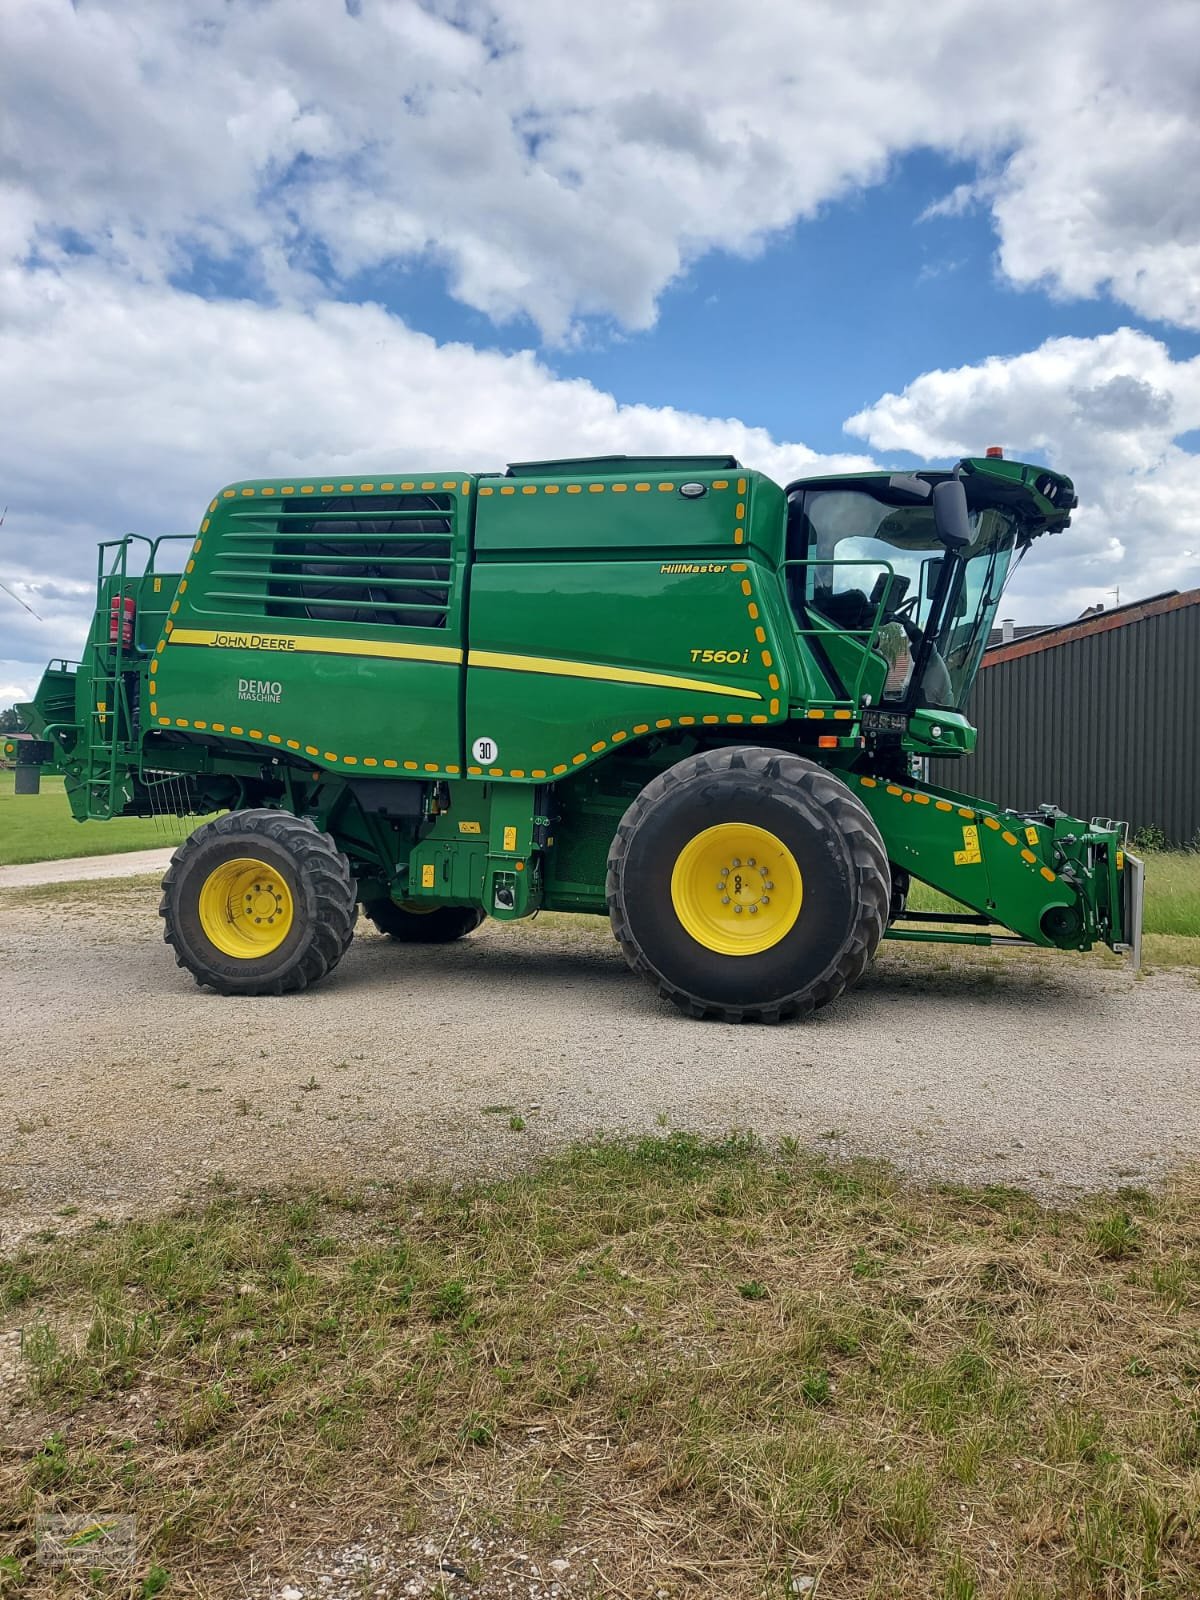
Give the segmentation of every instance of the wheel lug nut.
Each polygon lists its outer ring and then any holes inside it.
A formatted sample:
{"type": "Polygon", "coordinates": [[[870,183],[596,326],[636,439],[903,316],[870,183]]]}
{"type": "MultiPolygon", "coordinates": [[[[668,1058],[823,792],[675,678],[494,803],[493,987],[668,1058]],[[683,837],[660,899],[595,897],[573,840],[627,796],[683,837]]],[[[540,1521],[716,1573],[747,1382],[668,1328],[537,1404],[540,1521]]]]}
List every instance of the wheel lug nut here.
{"type": "Polygon", "coordinates": [[[749,908],[750,914],[757,914],[758,906],[753,903],[749,908]]]}
{"type": "Polygon", "coordinates": [[[734,906],[734,910],[736,914],[741,914],[742,910],[743,910],[742,906],[739,904],[734,906]]]}
{"type": "Polygon", "coordinates": [[[765,906],[769,904],[769,897],[764,895],[761,900],[761,904],[765,906]]]}
{"type": "Polygon", "coordinates": [[[770,891],[774,890],[775,886],[772,881],[766,881],[763,886],[766,890],[770,891]]]}
{"type": "Polygon", "coordinates": [[[747,859],[747,864],[746,862],[748,868],[753,868],[756,864],[756,859],[752,857],[747,859]]]}
{"type": "Polygon", "coordinates": [[[739,858],[733,858],[732,866],[735,870],[741,866],[741,862],[739,858]]]}
{"type": "Polygon", "coordinates": [[[731,903],[729,895],[722,898],[722,905],[728,905],[731,903]]]}

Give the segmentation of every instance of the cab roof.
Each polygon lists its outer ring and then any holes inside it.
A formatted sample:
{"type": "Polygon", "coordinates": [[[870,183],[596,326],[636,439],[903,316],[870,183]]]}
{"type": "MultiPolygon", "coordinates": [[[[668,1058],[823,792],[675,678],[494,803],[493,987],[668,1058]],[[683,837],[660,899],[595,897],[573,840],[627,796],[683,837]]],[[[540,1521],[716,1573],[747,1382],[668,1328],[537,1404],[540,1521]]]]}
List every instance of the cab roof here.
{"type": "Polygon", "coordinates": [[[808,489],[865,489],[894,504],[914,504],[931,499],[933,485],[954,476],[961,476],[971,509],[1004,508],[1020,518],[1030,532],[1058,532],[1069,525],[1070,513],[1078,503],[1072,479],[1038,465],[992,457],[964,458],[951,470],[884,471],[809,477],[788,483],[785,492],[789,495],[808,489]]]}

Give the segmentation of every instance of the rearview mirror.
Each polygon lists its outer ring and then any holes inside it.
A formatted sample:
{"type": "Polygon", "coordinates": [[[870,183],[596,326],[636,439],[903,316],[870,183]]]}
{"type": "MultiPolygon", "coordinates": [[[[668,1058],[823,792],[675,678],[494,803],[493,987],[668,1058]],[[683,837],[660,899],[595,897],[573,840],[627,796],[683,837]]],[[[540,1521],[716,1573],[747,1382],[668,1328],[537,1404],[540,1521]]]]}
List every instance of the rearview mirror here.
{"type": "Polygon", "coordinates": [[[961,480],[951,479],[936,484],[933,491],[933,505],[935,529],[939,540],[947,549],[960,549],[971,544],[973,536],[971,531],[965,491],[961,480]]]}

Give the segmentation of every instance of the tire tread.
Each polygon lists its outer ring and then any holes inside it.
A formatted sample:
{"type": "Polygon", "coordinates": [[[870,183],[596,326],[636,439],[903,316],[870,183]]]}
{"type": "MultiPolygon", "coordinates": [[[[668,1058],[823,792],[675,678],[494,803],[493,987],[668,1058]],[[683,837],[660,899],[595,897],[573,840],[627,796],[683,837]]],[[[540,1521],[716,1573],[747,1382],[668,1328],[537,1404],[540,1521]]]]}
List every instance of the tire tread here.
{"type": "Polygon", "coordinates": [[[891,898],[891,875],[884,842],[870,813],[840,778],[805,757],[768,748],[736,746],[701,752],[663,771],[646,786],[627,809],[615,833],[607,864],[606,890],[613,932],[630,968],[653,983],[659,994],[694,1018],[771,1024],[809,1014],[829,1004],[862,977],[881,939],[888,920],[891,898]],[[858,913],[851,937],[833,965],[811,989],[766,1005],[741,1007],[708,1002],[663,977],[647,960],[627,919],[620,890],[622,866],[640,821],[650,809],[696,777],[739,771],[761,782],[764,791],[784,783],[802,789],[819,802],[849,845],[858,891],[858,913]]]}
{"type": "Polygon", "coordinates": [[[177,966],[191,972],[197,984],[224,995],[278,995],[302,991],[334,969],[352,942],[357,911],[356,887],[347,856],[339,851],[333,839],[308,818],[279,810],[263,808],[230,812],[200,826],[175,852],[163,878],[159,914],[164,920],[164,941],[172,948],[177,966]],[[310,939],[292,969],[252,990],[230,982],[217,973],[197,970],[183,952],[175,923],[174,898],[178,877],[192,855],[211,839],[239,835],[262,835],[291,853],[299,877],[308,885],[317,904],[310,939]]]}

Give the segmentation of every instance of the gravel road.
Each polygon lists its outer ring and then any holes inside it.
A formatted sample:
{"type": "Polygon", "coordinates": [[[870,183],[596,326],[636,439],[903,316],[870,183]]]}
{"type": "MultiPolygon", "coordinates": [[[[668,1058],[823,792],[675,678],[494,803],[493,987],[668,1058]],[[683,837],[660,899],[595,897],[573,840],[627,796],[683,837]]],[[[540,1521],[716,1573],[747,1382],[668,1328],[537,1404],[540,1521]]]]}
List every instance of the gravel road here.
{"type": "Polygon", "coordinates": [[[174,852],[170,847],[81,858],[69,858],[0,867],[0,890],[59,883],[74,883],[88,880],[120,878],[153,874],[162,877],[174,852]]]}
{"type": "Polygon", "coordinates": [[[425,949],[393,945],[365,925],[336,974],[306,994],[278,999],[226,1000],[197,989],[162,942],[155,885],[143,879],[0,892],[0,1014],[6,1042],[0,1096],[0,1243],[45,1225],[59,1213],[118,1216],[198,1190],[220,1172],[249,1183],[388,1181],[436,1171],[472,1178],[595,1133],[751,1128],[768,1140],[789,1134],[832,1154],[881,1156],[920,1176],[1020,1184],[1046,1194],[1151,1181],[1200,1152],[1200,981],[1188,970],[1135,979],[1115,959],[887,946],[866,982],[815,1020],[771,1029],[694,1023],[682,1017],[627,971],[604,922],[563,918],[485,929],[457,946],[425,949]]]}

